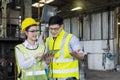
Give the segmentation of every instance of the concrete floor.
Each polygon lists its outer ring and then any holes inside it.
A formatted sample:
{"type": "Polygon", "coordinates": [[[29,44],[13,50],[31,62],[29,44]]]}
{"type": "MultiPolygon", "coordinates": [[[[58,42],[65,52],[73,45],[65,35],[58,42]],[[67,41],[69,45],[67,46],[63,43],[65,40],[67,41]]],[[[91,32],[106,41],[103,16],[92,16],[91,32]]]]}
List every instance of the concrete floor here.
{"type": "Polygon", "coordinates": [[[86,80],[120,80],[120,72],[112,71],[101,71],[91,70],[87,70],[86,73],[86,80]]]}

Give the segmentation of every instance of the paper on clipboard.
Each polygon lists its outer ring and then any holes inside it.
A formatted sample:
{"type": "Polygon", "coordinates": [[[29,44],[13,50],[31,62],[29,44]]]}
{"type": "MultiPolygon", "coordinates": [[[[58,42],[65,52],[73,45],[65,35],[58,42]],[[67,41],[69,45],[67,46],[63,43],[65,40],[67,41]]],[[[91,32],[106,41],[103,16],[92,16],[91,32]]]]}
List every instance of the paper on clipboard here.
{"type": "Polygon", "coordinates": [[[55,49],[57,50],[48,50],[45,54],[45,55],[41,57],[40,61],[44,60],[45,56],[48,55],[56,54],[60,49],[55,49]]]}
{"type": "Polygon", "coordinates": [[[60,50],[58,49],[54,50],[50,50],[45,53],[47,54],[55,54],[60,50]]]}

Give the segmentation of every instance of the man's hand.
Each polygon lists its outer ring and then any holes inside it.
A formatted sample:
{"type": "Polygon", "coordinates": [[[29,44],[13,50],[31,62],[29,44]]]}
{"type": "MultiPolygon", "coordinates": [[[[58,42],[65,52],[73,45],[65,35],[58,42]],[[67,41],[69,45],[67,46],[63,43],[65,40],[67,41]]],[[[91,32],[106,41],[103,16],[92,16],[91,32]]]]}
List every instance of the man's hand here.
{"type": "Polygon", "coordinates": [[[77,50],[72,52],[71,55],[76,58],[82,60],[80,59],[84,59],[84,55],[85,54],[81,53],[80,52],[81,49],[79,49],[77,50]]]}
{"type": "Polygon", "coordinates": [[[54,56],[53,54],[45,54],[45,58],[44,56],[46,64],[49,65],[54,56]]]}

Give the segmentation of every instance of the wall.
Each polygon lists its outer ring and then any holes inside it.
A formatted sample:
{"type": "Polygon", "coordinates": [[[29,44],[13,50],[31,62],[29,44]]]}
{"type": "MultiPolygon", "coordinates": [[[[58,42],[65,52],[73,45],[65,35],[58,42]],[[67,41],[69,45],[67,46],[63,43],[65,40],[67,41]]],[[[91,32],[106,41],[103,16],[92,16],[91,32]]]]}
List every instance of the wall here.
{"type": "MultiPolygon", "coordinates": [[[[110,70],[114,68],[114,60],[111,60],[106,57],[107,53],[105,50],[106,48],[107,50],[107,40],[96,40],[94,41],[81,41],[81,43],[84,48],[85,53],[87,53],[88,57],[87,56],[88,60],[87,58],[88,62],[88,69],[97,70],[110,70]]],[[[113,44],[113,40],[110,40],[110,53],[113,53],[114,55],[113,44]]]]}

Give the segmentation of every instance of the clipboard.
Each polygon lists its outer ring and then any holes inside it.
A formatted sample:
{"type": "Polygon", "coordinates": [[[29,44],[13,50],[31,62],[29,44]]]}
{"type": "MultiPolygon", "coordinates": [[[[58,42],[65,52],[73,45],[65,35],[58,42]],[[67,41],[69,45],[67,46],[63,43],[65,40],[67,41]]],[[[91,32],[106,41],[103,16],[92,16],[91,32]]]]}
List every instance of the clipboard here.
{"type": "Polygon", "coordinates": [[[57,50],[48,50],[45,54],[45,55],[41,57],[40,61],[44,60],[45,56],[48,55],[52,55],[53,53],[53,55],[57,53],[60,49],[55,49],[57,50]]]}
{"type": "Polygon", "coordinates": [[[54,50],[49,50],[45,53],[48,54],[55,54],[60,50],[58,49],[54,50]]]}

